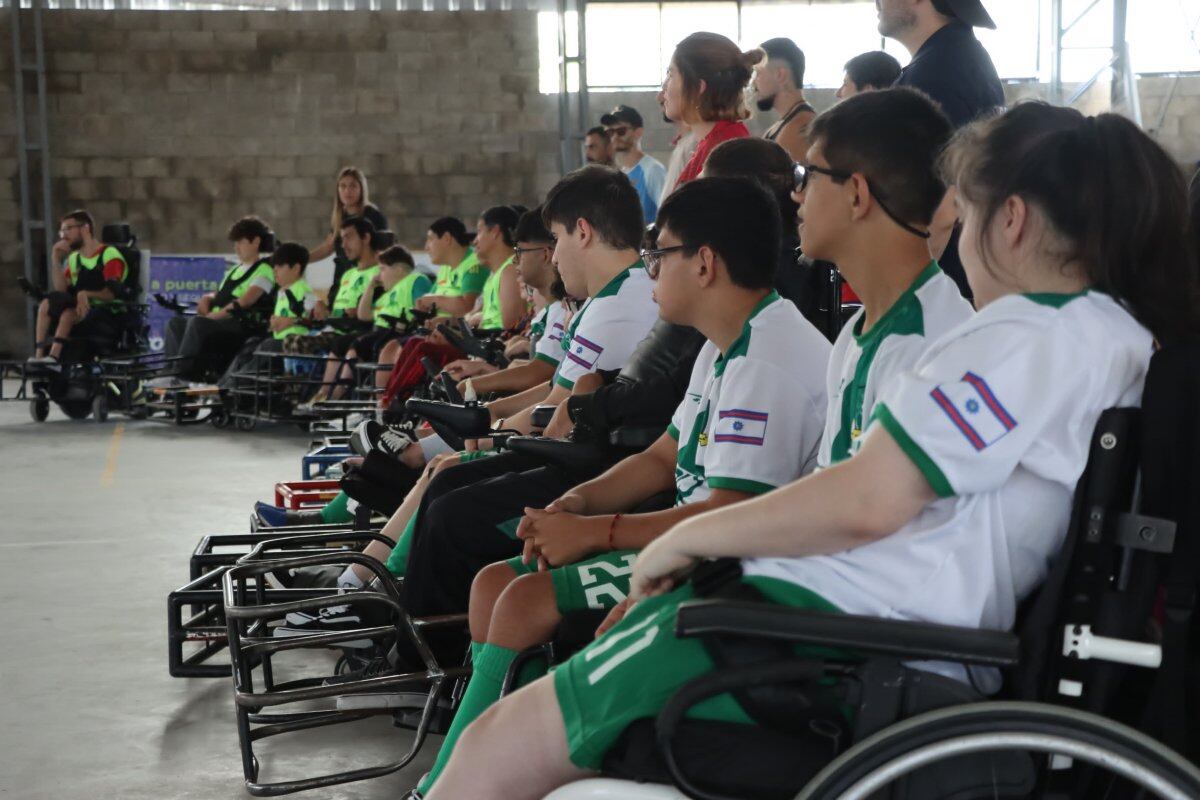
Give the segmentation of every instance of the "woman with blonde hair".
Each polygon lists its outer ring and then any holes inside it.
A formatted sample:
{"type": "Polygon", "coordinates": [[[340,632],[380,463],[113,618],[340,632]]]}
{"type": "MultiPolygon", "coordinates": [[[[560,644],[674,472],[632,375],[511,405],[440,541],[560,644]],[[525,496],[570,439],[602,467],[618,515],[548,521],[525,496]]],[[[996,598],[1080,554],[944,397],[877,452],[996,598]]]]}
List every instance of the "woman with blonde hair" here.
{"type": "Polygon", "coordinates": [[[743,52],[727,37],[711,32],[697,32],[688,36],[676,46],[662,89],[664,115],[670,120],[687,124],[697,141],[695,151],[681,172],[675,185],[681,185],[699,176],[709,153],[722,142],[751,135],[743,122],[751,115],[745,103],[745,91],[753,75],[754,67],[766,58],[764,51],[758,48],[743,52]]]}
{"type": "Polygon", "coordinates": [[[354,262],[346,256],[341,243],[341,232],[344,219],[360,216],[368,220],[377,231],[388,229],[387,220],[380,210],[369,199],[368,181],[363,171],[355,166],[345,166],[338,172],[334,200],[330,220],[330,231],[324,241],[311,250],[310,264],[333,255],[335,262],[334,276],[327,300],[323,305],[327,308],[332,308],[341,276],[354,262]]]}

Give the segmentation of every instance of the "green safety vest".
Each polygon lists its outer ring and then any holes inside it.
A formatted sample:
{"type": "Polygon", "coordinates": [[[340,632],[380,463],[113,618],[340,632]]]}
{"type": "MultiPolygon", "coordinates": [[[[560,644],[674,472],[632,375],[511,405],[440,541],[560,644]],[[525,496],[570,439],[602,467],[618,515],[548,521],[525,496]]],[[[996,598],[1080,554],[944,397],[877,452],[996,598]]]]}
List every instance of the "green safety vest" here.
{"type": "Polygon", "coordinates": [[[428,277],[414,270],[373,302],[374,323],[375,327],[390,328],[396,320],[404,317],[406,313],[412,309],[417,298],[429,293],[432,284],[428,277]],[[394,319],[384,319],[385,316],[394,319]]]}
{"type": "Polygon", "coordinates": [[[342,276],[332,311],[332,317],[343,317],[347,315],[348,310],[356,308],[360,299],[368,284],[379,271],[379,265],[374,265],[367,267],[357,266],[346,271],[342,276]]]}
{"type": "Polygon", "coordinates": [[[502,330],[504,325],[499,293],[502,273],[514,262],[511,256],[502,266],[489,275],[482,289],[482,317],[479,328],[486,330],[502,330]]]}
{"type": "MultiPolygon", "coordinates": [[[[123,283],[128,277],[128,265],[124,257],[116,247],[105,245],[93,257],[85,258],[80,250],[71,253],[67,260],[68,285],[80,291],[102,291],[107,287],[103,274],[103,264],[114,259],[120,260],[123,265],[121,280],[123,283]]],[[[99,307],[107,307],[114,311],[121,306],[119,301],[109,301],[98,299],[90,299],[90,304],[99,307]]]]}
{"type": "MultiPolygon", "coordinates": [[[[286,288],[281,288],[276,297],[274,315],[280,317],[300,318],[304,316],[305,308],[305,299],[315,293],[306,280],[302,278],[286,288]]],[[[290,335],[303,335],[308,333],[308,328],[302,325],[295,325],[280,331],[274,331],[272,334],[274,339],[282,339],[290,335]]]]}
{"type": "MultiPolygon", "coordinates": [[[[436,296],[451,297],[460,297],[467,294],[480,294],[487,280],[488,270],[479,262],[477,254],[472,248],[468,248],[464,257],[456,266],[440,266],[432,294],[436,296]]],[[[449,316],[448,312],[439,311],[439,316],[449,316]]]]}

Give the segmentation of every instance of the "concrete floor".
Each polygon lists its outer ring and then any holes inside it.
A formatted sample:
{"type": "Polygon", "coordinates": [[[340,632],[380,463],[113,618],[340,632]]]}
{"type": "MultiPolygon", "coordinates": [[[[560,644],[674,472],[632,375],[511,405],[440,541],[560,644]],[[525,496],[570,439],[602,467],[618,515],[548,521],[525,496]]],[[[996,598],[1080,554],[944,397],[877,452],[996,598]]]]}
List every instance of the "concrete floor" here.
{"type": "MultiPolygon", "coordinates": [[[[105,423],[69,421],[56,407],[45,424],[32,423],[25,403],[0,403],[0,710],[0,798],[16,800],[245,798],[234,722],[231,681],[227,679],[172,679],[166,670],[166,594],[186,582],[188,553],[203,533],[245,531],[252,502],[269,496],[274,481],[300,477],[299,462],[308,438],[290,425],[244,433],[111,418],[105,423]]],[[[259,746],[264,780],[287,779],[394,760],[407,749],[411,734],[380,719],[284,737],[259,746]]],[[[298,795],[339,800],[399,797],[431,764],[439,740],[432,739],[409,768],[388,778],[298,795]]]]}

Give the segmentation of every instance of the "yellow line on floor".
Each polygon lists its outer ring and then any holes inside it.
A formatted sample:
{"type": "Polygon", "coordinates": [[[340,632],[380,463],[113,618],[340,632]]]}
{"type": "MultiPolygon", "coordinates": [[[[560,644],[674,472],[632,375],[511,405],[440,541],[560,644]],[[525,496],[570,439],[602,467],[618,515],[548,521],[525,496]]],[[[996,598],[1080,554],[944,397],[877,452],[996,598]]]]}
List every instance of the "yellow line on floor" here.
{"type": "Polygon", "coordinates": [[[115,425],[110,442],[105,465],[100,482],[102,487],[109,487],[113,486],[121,440],[123,436],[125,426],[123,422],[119,422],[115,425]]]}

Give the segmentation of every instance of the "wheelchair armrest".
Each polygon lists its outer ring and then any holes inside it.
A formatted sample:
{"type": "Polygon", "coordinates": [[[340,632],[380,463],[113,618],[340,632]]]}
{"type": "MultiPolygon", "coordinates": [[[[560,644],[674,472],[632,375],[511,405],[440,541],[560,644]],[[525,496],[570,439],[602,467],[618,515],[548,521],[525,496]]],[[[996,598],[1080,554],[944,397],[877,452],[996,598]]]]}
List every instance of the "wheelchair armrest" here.
{"type": "Polygon", "coordinates": [[[526,454],[560,466],[572,468],[583,468],[602,460],[605,454],[594,445],[555,438],[536,436],[513,436],[508,439],[506,445],[512,451],[526,454]]]}
{"type": "Polygon", "coordinates": [[[488,410],[480,405],[465,404],[461,405],[425,399],[411,398],[405,402],[405,409],[418,415],[434,424],[451,430],[459,436],[466,438],[474,438],[486,436],[491,432],[491,419],[488,410]]]}
{"type": "Polygon", "coordinates": [[[1019,663],[1020,640],[1012,633],[862,616],[819,612],[772,604],[740,601],[701,600],[681,604],[676,619],[676,634],[682,638],[711,634],[726,634],[837,648],[867,654],[898,656],[906,659],[948,661],[998,667],[1011,667],[1019,663]]]}
{"type": "Polygon", "coordinates": [[[611,430],[609,434],[609,441],[612,446],[632,450],[644,450],[654,443],[665,432],[665,427],[650,426],[646,427],[622,426],[611,430]]]}
{"type": "Polygon", "coordinates": [[[555,405],[540,405],[535,407],[531,415],[531,424],[536,429],[543,429],[549,425],[558,407],[555,405]]]}

